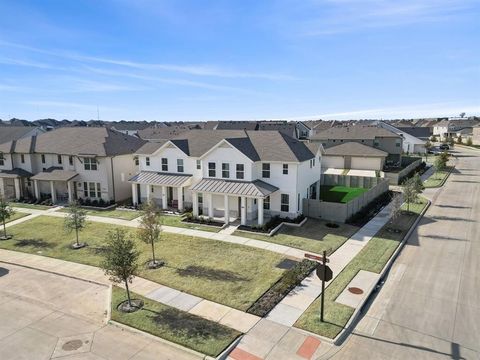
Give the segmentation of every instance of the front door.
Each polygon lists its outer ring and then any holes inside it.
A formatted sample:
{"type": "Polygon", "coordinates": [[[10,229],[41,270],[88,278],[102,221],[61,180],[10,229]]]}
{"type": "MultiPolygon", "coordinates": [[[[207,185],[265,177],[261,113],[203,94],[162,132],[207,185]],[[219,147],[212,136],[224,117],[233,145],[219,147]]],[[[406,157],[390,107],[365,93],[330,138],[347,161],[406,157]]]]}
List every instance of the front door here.
{"type": "Polygon", "coordinates": [[[169,206],[173,206],[173,187],[167,187],[167,203],[169,206]]]}

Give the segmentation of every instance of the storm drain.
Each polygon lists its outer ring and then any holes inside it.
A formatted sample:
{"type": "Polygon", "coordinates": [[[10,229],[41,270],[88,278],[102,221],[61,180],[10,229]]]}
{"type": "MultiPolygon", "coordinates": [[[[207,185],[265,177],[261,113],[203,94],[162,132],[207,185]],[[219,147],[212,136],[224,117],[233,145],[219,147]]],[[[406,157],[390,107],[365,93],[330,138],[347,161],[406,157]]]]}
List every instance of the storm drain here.
{"type": "Polygon", "coordinates": [[[364,291],[361,289],[357,287],[349,287],[348,290],[350,292],[353,294],[358,295],[363,294],[364,291]]]}

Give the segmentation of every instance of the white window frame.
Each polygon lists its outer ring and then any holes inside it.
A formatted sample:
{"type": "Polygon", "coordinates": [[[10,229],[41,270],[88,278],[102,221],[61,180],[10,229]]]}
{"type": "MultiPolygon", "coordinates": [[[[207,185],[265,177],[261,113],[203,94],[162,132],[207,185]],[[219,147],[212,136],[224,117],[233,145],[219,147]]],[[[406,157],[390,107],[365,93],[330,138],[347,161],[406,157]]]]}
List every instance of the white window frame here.
{"type": "Polygon", "coordinates": [[[216,177],[216,163],[214,162],[208,162],[208,176],[211,177],[216,177]],[[214,166],[211,166],[212,165],[214,166]],[[211,175],[212,174],[214,175],[211,175]]]}
{"type": "Polygon", "coordinates": [[[262,163],[262,178],[270,178],[271,172],[271,168],[270,163],[262,163]]]}
{"type": "Polygon", "coordinates": [[[281,203],[280,210],[283,212],[289,212],[289,194],[281,194],[281,203]],[[284,197],[286,197],[287,202],[284,202],[284,197]]]}
{"type": "Polygon", "coordinates": [[[84,170],[91,171],[97,171],[98,169],[98,167],[97,162],[95,158],[91,158],[85,157],[83,159],[84,166],[84,170]]]}
{"type": "Polygon", "coordinates": [[[244,179],[245,177],[245,165],[243,164],[236,164],[236,179],[244,179]],[[241,176],[238,175],[241,174],[241,176]]]}
{"type": "Polygon", "coordinates": [[[161,158],[161,167],[162,171],[168,172],[168,158],[161,158]]]}
{"type": "Polygon", "coordinates": [[[222,178],[230,178],[230,168],[229,163],[222,163],[222,178]]]}
{"type": "Polygon", "coordinates": [[[177,172],[182,173],[184,172],[184,160],[182,159],[177,159],[177,172]]]}

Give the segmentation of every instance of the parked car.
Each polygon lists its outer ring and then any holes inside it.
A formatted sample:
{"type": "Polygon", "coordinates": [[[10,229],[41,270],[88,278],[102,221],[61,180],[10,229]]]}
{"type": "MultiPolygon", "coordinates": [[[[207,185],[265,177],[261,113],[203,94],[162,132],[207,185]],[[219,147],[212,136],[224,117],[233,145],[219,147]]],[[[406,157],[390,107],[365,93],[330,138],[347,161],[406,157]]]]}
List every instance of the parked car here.
{"type": "Polygon", "coordinates": [[[451,147],[447,144],[441,144],[439,147],[440,150],[449,150],[450,148],[451,147]]]}

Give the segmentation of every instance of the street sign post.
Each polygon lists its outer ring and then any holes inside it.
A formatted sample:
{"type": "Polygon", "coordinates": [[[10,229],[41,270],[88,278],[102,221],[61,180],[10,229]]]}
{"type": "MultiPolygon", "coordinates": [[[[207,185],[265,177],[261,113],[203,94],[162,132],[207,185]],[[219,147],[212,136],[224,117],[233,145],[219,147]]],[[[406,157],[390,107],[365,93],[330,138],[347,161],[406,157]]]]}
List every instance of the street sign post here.
{"type": "Polygon", "coordinates": [[[305,253],[305,257],[312,260],[316,261],[319,263],[316,269],[316,274],[321,281],[322,279],[321,307],[320,316],[321,323],[324,321],[324,302],[325,282],[330,281],[333,277],[333,272],[330,267],[326,266],[330,259],[327,258],[326,251],[323,251],[323,256],[319,256],[311,254],[305,253]]]}

